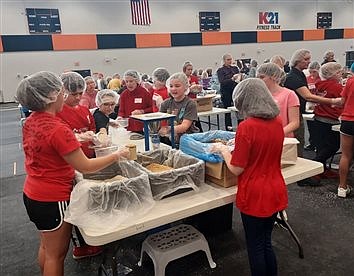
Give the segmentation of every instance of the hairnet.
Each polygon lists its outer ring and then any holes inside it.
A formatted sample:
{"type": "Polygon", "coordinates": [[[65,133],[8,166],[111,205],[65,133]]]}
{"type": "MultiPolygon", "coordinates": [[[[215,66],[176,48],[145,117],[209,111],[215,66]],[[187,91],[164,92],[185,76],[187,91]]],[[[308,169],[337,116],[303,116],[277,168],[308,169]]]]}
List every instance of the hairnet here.
{"type": "Polygon", "coordinates": [[[253,59],[251,59],[250,64],[250,66],[255,67],[257,67],[258,63],[257,60],[253,59]]]}
{"type": "Polygon", "coordinates": [[[185,72],[187,67],[190,66],[194,67],[193,66],[192,63],[190,61],[186,61],[183,65],[183,69],[182,67],[183,72],[185,72]]]}
{"type": "Polygon", "coordinates": [[[109,89],[104,89],[102,90],[101,90],[97,93],[95,101],[97,106],[99,107],[103,104],[108,102],[112,102],[112,100],[117,104],[119,99],[119,95],[115,92],[109,89]]]}
{"type": "Polygon", "coordinates": [[[293,54],[290,60],[290,67],[294,67],[295,66],[303,59],[304,59],[305,55],[310,54],[310,51],[306,49],[297,49],[293,54]]]}
{"type": "Polygon", "coordinates": [[[87,76],[84,78],[85,82],[90,81],[91,81],[95,82],[94,78],[91,76],[87,76]]]}
{"type": "Polygon", "coordinates": [[[247,78],[239,83],[235,88],[233,92],[233,99],[235,107],[240,111],[243,116],[248,117],[257,117],[267,119],[271,119],[275,117],[279,114],[279,109],[272,97],[271,94],[263,81],[259,79],[255,78],[247,78]]]}
{"type": "Polygon", "coordinates": [[[336,62],[328,62],[320,67],[320,77],[323,79],[330,79],[334,77],[338,72],[342,71],[342,65],[336,62]]]}
{"type": "Polygon", "coordinates": [[[51,103],[56,102],[59,93],[63,85],[61,79],[55,74],[51,72],[45,71],[41,71],[27,77],[20,82],[17,88],[16,95],[17,99],[21,105],[31,110],[36,111],[41,111],[45,110],[48,104],[51,103]]]}
{"type": "Polygon", "coordinates": [[[154,78],[159,81],[165,83],[170,76],[169,71],[168,73],[167,69],[163,68],[156,68],[153,72],[152,74],[153,78],[154,78]]]}
{"type": "Polygon", "coordinates": [[[185,94],[188,95],[189,91],[189,82],[187,77],[183,72],[179,72],[171,75],[168,79],[166,83],[167,89],[168,87],[168,92],[170,92],[170,84],[171,80],[175,80],[175,79],[180,81],[183,85],[184,86],[186,91],[185,94]]]}
{"type": "Polygon", "coordinates": [[[333,58],[335,54],[334,55],[334,51],[330,50],[328,50],[324,53],[324,57],[322,57],[326,60],[331,57],[333,58]]]}
{"type": "Polygon", "coordinates": [[[317,71],[319,70],[321,66],[320,65],[317,61],[314,61],[310,63],[308,67],[309,70],[317,70],[317,71]]]}
{"type": "Polygon", "coordinates": [[[129,76],[135,79],[136,81],[136,82],[140,83],[140,78],[138,72],[134,70],[127,70],[124,74],[124,78],[123,76],[124,80],[127,76],[129,76]]]}
{"type": "Polygon", "coordinates": [[[283,56],[279,55],[273,55],[275,56],[271,57],[270,62],[275,64],[283,68],[285,63],[285,58],[283,56]]]}
{"type": "Polygon", "coordinates": [[[286,74],[277,64],[269,62],[270,63],[265,63],[259,66],[257,70],[257,78],[259,74],[263,74],[270,77],[274,79],[275,82],[279,84],[285,78],[286,74]]]}
{"type": "Polygon", "coordinates": [[[79,74],[75,72],[65,72],[67,73],[63,73],[60,77],[63,83],[64,88],[70,93],[73,94],[73,93],[82,92],[86,90],[86,83],[82,76],[79,74]]]}

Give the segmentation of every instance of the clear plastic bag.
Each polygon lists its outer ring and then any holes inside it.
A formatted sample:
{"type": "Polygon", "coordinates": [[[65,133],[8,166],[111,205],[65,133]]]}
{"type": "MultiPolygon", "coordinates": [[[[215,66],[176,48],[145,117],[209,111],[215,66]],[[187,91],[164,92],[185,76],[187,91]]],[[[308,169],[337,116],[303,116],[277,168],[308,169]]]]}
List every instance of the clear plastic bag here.
{"type": "Polygon", "coordinates": [[[77,182],[71,194],[70,203],[65,216],[65,221],[80,227],[94,231],[101,231],[99,232],[111,231],[129,219],[143,216],[154,206],[148,175],[142,171],[131,161],[125,162],[118,162],[96,173],[83,175],[78,172],[76,178],[77,182]],[[120,180],[108,180],[118,175],[125,177],[120,180]]]}
{"type": "Polygon", "coordinates": [[[147,152],[142,155],[138,155],[138,166],[148,174],[154,200],[159,200],[180,190],[185,189],[192,189],[196,191],[199,190],[198,186],[204,183],[205,173],[205,165],[203,161],[188,155],[178,150],[170,149],[161,149],[153,151],[147,152]],[[152,163],[155,163],[167,166],[173,168],[172,170],[160,172],[152,172],[144,167],[152,163]]]}
{"type": "Polygon", "coordinates": [[[221,139],[227,141],[235,138],[235,133],[233,132],[218,130],[215,130],[202,133],[185,134],[181,136],[179,146],[181,151],[185,153],[205,161],[216,163],[222,162],[224,160],[220,154],[210,152],[212,145],[212,141],[215,139],[221,139]]]}

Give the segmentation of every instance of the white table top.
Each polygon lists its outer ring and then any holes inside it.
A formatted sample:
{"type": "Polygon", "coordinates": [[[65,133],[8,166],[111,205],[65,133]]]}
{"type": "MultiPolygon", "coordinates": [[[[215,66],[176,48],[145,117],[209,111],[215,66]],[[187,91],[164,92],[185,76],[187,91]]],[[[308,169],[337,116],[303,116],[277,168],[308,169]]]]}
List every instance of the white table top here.
{"type": "MultiPolygon", "coordinates": [[[[105,233],[99,232],[87,231],[80,227],[80,232],[87,243],[91,245],[102,245],[140,233],[159,226],[191,216],[205,211],[231,203],[235,201],[235,197],[237,190],[236,186],[225,188],[212,184],[203,184],[198,192],[192,191],[187,192],[158,201],[154,207],[146,214],[142,217],[136,217],[128,223],[120,226],[114,231],[105,233]]],[[[297,163],[281,170],[287,184],[293,183],[297,181],[323,172],[323,164],[306,159],[298,158],[297,163]]]]}
{"type": "Polygon", "coordinates": [[[149,121],[158,119],[159,120],[173,118],[177,116],[175,115],[174,115],[166,113],[159,112],[155,112],[153,113],[149,113],[137,115],[130,115],[130,117],[141,121],[149,121]]]}
{"type": "Polygon", "coordinates": [[[199,112],[198,113],[198,117],[201,116],[207,116],[221,114],[231,113],[231,111],[227,109],[221,108],[219,108],[213,107],[213,109],[209,111],[199,112]]]}
{"type": "Polygon", "coordinates": [[[238,111],[235,106],[229,106],[231,107],[227,107],[227,109],[234,112],[238,112],[238,111]]]}

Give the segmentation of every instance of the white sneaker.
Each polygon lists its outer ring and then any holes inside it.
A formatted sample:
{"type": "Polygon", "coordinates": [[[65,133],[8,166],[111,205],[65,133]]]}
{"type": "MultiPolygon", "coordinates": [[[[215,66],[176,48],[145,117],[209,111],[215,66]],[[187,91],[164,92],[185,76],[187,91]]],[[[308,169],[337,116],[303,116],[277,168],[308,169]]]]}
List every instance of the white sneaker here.
{"type": "Polygon", "coordinates": [[[338,190],[338,195],[337,193],[338,197],[346,198],[345,197],[350,194],[351,190],[349,186],[348,185],[346,189],[339,187],[338,190]]]}

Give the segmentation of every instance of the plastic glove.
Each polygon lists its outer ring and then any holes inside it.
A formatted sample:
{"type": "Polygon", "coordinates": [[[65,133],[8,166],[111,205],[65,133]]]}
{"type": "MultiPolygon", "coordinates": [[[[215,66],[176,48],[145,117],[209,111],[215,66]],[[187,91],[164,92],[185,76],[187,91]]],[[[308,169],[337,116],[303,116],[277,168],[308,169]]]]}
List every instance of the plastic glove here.
{"type": "Polygon", "coordinates": [[[75,133],[75,135],[78,141],[80,142],[84,142],[93,141],[93,140],[95,136],[94,132],[92,131],[88,131],[80,133],[75,133]]]}
{"type": "Polygon", "coordinates": [[[228,152],[229,154],[229,147],[221,143],[214,143],[210,148],[210,152],[215,153],[220,153],[222,154],[224,152],[228,152]]]}
{"type": "Polygon", "coordinates": [[[152,98],[156,105],[159,110],[160,108],[160,107],[163,101],[163,99],[160,95],[156,94],[154,94],[152,98]]]}
{"type": "Polygon", "coordinates": [[[128,148],[124,147],[123,148],[116,151],[111,154],[117,155],[116,156],[118,161],[123,159],[127,159],[130,155],[130,152],[128,148]]]}
{"type": "Polygon", "coordinates": [[[159,135],[162,136],[169,136],[171,129],[171,127],[169,126],[165,127],[161,127],[161,129],[159,131],[159,135]]]}

